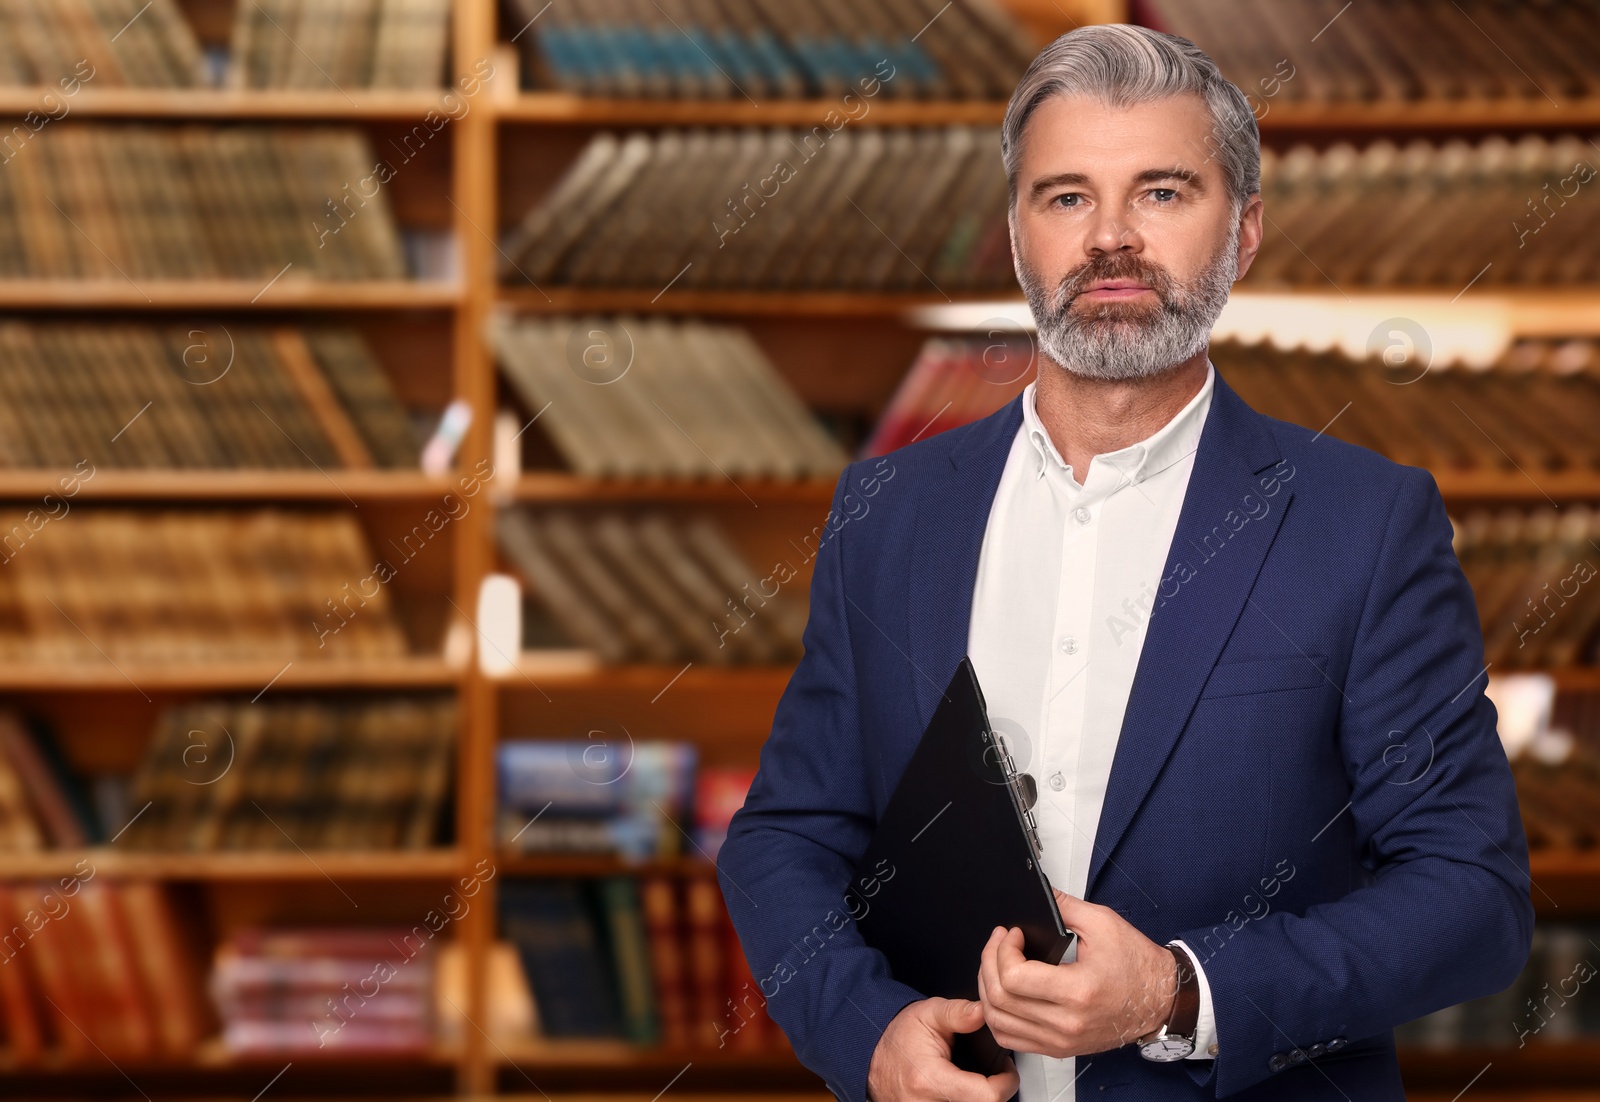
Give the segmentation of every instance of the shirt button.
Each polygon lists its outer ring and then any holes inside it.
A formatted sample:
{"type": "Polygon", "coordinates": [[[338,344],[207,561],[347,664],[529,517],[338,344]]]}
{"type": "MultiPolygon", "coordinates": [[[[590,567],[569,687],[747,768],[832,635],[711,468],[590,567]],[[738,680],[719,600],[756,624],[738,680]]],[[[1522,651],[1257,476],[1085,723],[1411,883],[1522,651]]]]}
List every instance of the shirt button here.
{"type": "Polygon", "coordinates": [[[1048,783],[1053,790],[1060,791],[1064,789],[1065,785],[1065,780],[1063,775],[1059,770],[1049,776],[1048,783]]]}
{"type": "Polygon", "coordinates": [[[1080,523],[1088,523],[1091,518],[1091,511],[1086,507],[1080,506],[1073,509],[1073,517],[1080,523]]]}
{"type": "Polygon", "coordinates": [[[1060,642],[1060,647],[1063,653],[1067,655],[1075,654],[1079,648],[1077,640],[1071,636],[1064,636],[1060,642]]]}
{"type": "Polygon", "coordinates": [[[1219,1051],[1219,1046],[1217,1042],[1213,1042],[1208,1045],[1207,1051],[1208,1055],[1215,1057],[1219,1051]]]}

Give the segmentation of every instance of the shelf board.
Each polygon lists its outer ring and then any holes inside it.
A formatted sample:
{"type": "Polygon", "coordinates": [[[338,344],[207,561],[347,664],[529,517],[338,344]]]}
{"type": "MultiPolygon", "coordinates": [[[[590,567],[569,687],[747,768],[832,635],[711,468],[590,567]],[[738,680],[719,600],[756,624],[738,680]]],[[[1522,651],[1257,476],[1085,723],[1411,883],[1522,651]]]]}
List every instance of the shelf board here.
{"type": "Polygon", "coordinates": [[[714,876],[716,865],[697,855],[639,861],[604,854],[520,853],[502,851],[494,860],[496,868],[506,875],[548,877],[594,877],[624,874],[638,875],[655,874],[671,876],[714,876]]]}
{"type": "Polygon", "coordinates": [[[1448,505],[1488,502],[1515,504],[1547,504],[1552,500],[1558,502],[1600,501],[1600,471],[1588,470],[1545,471],[1487,470],[1477,471],[1437,470],[1432,472],[1441,494],[1448,505]]]}
{"type": "Polygon", "coordinates": [[[712,504],[746,504],[749,498],[761,503],[815,505],[825,509],[831,501],[835,483],[833,479],[811,479],[792,481],[769,479],[755,480],[619,479],[596,479],[560,472],[522,472],[513,492],[516,501],[538,503],[622,503],[626,502],[712,504]]]}
{"type": "Polygon", "coordinates": [[[141,310],[204,309],[259,310],[289,308],[325,310],[346,309],[400,310],[454,308],[462,302],[462,289],[455,284],[417,281],[325,281],[283,278],[276,280],[142,280],[0,279],[0,309],[52,309],[75,310],[106,309],[141,310]]]}
{"type": "MultiPolygon", "coordinates": [[[[891,293],[840,291],[668,291],[555,287],[542,288],[501,286],[496,297],[515,310],[527,313],[550,314],[585,313],[640,313],[757,316],[787,315],[826,318],[898,318],[918,309],[951,305],[951,300],[939,292],[891,293]]],[[[993,301],[996,293],[970,294],[955,300],[956,304],[993,301]]]]}
{"type": "Polygon", "coordinates": [[[0,664],[0,692],[70,692],[83,691],[139,692],[168,691],[266,691],[269,685],[273,693],[299,689],[372,688],[419,689],[453,687],[463,674],[439,656],[410,656],[405,658],[363,661],[338,661],[311,659],[218,662],[201,665],[162,663],[16,663],[0,664]]]}
{"type": "Polygon", "coordinates": [[[219,1038],[209,1038],[193,1052],[185,1055],[157,1054],[139,1057],[117,1052],[114,1065],[104,1054],[71,1059],[58,1050],[46,1053],[38,1063],[18,1064],[5,1050],[0,1050],[0,1074],[102,1075],[130,1071],[219,1071],[260,1069],[269,1075],[291,1060],[297,1066],[362,1068],[375,1065],[452,1066],[461,1059],[461,1047],[440,1043],[420,1052],[343,1052],[311,1048],[293,1051],[240,1055],[229,1053],[219,1038]]]}
{"type": "Polygon", "coordinates": [[[445,90],[431,91],[365,90],[333,91],[273,90],[102,88],[84,87],[75,95],[66,98],[57,88],[0,88],[0,117],[17,118],[31,111],[44,112],[43,96],[50,95],[67,104],[74,117],[157,119],[368,120],[422,119],[430,109],[438,108],[445,90]]]}
{"type": "Polygon", "coordinates": [[[599,1039],[538,1040],[498,1043],[496,1057],[502,1063],[531,1067],[659,1069],[671,1074],[689,1063],[720,1068],[787,1070],[800,1068],[799,1061],[786,1045],[770,1049],[752,1050],[697,1048],[646,1047],[619,1040],[599,1039]]]}
{"type": "Polygon", "coordinates": [[[667,686],[692,692],[754,691],[778,696],[787,685],[794,671],[793,665],[720,667],[690,663],[678,667],[641,664],[603,666],[586,651],[559,650],[546,655],[538,651],[524,651],[518,658],[517,669],[494,679],[500,686],[514,688],[527,686],[524,674],[542,690],[608,695],[664,692],[667,686]]]}
{"type": "Polygon", "coordinates": [[[97,873],[112,877],[182,881],[239,881],[360,880],[436,880],[453,878],[467,868],[463,855],[456,850],[438,849],[407,851],[282,851],[182,853],[145,852],[106,846],[87,849],[4,854],[7,877],[50,879],[72,875],[83,861],[97,873]]]}
{"type": "MultiPolygon", "coordinates": [[[[496,102],[495,113],[501,121],[526,124],[592,126],[810,126],[822,123],[829,111],[838,111],[841,118],[849,118],[840,98],[771,100],[759,105],[743,97],[722,100],[597,98],[556,91],[525,92],[513,100],[496,102]]],[[[1000,125],[1006,108],[1005,101],[928,101],[893,99],[881,94],[868,99],[857,94],[856,98],[867,110],[845,125],[889,126],[1000,125]]]]}
{"type": "Polygon", "coordinates": [[[1440,129],[1531,129],[1555,127],[1589,128],[1600,124],[1600,99],[1569,100],[1559,105],[1537,95],[1521,98],[1401,101],[1325,104],[1268,100],[1266,114],[1257,120],[1264,137],[1276,132],[1309,131],[1372,131],[1383,133],[1440,129]]]}
{"type": "Polygon", "coordinates": [[[400,501],[441,496],[456,487],[451,478],[426,475],[419,471],[330,469],[326,474],[313,470],[171,470],[117,469],[100,467],[88,481],[72,470],[0,470],[0,500],[39,500],[46,494],[59,494],[62,478],[79,479],[78,500],[252,500],[343,501],[347,497],[362,500],[400,501]]]}

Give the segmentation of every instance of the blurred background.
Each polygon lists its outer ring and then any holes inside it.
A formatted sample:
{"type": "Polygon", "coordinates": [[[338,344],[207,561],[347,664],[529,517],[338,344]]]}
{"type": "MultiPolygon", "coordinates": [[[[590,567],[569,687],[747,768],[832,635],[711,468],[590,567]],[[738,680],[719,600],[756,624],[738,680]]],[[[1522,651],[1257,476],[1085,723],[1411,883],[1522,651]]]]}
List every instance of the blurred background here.
{"type": "Polygon", "coordinates": [[[1447,502],[1483,618],[1488,680],[1522,796],[1540,924],[1527,972],[1511,990],[1401,1026],[1402,1065],[1415,1098],[1584,1098],[1600,1072],[1600,558],[1600,145],[1600,7],[1591,0],[1149,0],[74,0],[4,0],[0,13],[0,1092],[8,1097],[414,1097],[615,1093],[733,1098],[822,1092],[771,1021],[724,912],[712,864],[799,651],[810,569],[841,468],[997,410],[1033,378],[1031,323],[1011,271],[997,128],[1014,82],[1040,45],[1085,22],[1137,21],[1191,37],[1249,95],[1262,131],[1266,242],[1219,324],[1211,358],[1252,406],[1431,470],[1447,502]]]}

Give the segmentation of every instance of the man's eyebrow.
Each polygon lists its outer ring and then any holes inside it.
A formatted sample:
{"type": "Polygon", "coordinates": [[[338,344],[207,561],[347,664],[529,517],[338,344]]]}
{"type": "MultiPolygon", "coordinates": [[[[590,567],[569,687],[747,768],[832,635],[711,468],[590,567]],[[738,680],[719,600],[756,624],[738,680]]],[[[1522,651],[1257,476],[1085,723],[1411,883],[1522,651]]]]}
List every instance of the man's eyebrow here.
{"type": "MultiPolygon", "coordinates": [[[[1148,169],[1136,174],[1133,182],[1141,184],[1159,182],[1165,180],[1178,180],[1190,184],[1198,193],[1205,190],[1204,180],[1195,170],[1178,165],[1169,167],[1148,169]]],[[[1084,173],[1068,172],[1042,177],[1034,181],[1029,189],[1030,197],[1036,198],[1043,193],[1058,187],[1086,185],[1090,178],[1084,173]]]]}
{"type": "Polygon", "coordinates": [[[1205,188],[1204,181],[1196,171],[1182,166],[1171,166],[1173,167],[1145,170],[1134,177],[1135,183],[1150,183],[1175,179],[1189,184],[1197,191],[1203,192],[1205,188]]]}

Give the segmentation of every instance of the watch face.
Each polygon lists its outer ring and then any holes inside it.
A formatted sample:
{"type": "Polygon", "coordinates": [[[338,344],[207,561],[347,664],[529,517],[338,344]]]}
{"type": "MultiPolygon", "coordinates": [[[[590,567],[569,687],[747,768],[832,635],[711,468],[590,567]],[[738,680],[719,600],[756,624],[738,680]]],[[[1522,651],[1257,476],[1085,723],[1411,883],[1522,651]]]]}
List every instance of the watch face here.
{"type": "Polygon", "coordinates": [[[1145,1059],[1160,1062],[1183,1060],[1193,1052],[1195,1046],[1191,1040],[1180,1037],[1167,1037],[1144,1044],[1141,1048],[1141,1053],[1145,1059]]]}

